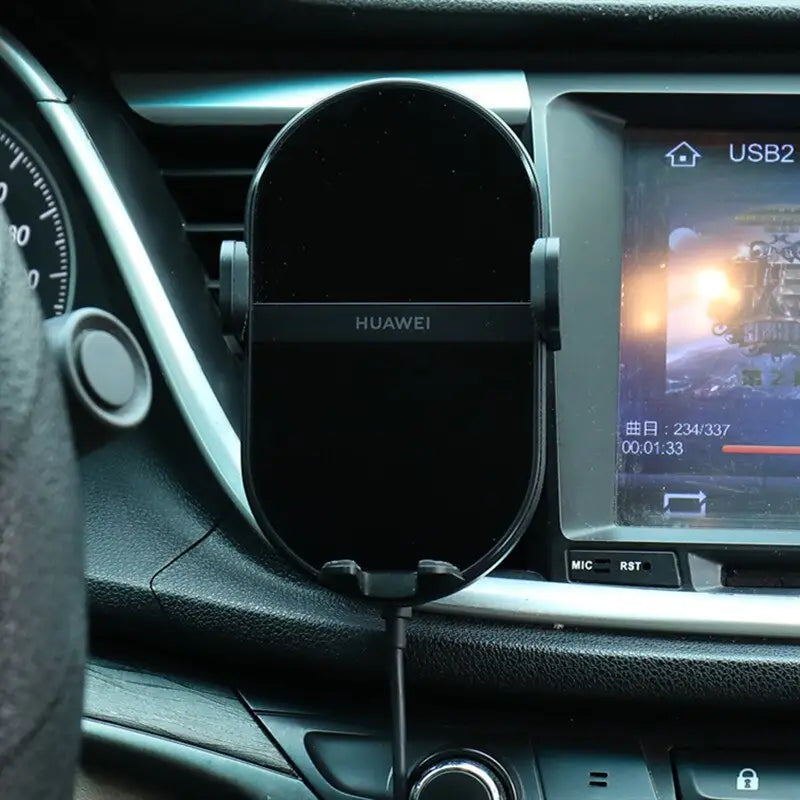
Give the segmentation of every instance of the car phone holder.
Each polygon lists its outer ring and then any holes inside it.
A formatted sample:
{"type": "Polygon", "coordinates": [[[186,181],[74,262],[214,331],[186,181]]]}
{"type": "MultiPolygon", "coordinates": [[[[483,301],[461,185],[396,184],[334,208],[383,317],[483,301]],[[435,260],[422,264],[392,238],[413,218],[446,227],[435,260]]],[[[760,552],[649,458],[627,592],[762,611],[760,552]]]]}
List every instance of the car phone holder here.
{"type": "MultiPolygon", "coordinates": [[[[558,240],[540,238],[541,215],[532,162],[517,136],[494,114],[458,94],[423,82],[388,80],[363,83],[325,99],[296,116],[268,147],[253,178],[246,208],[245,242],[222,245],[222,293],[240,321],[246,352],[246,406],[243,436],[243,471],[249,502],[264,535],[296,564],[333,590],[381,602],[386,608],[396,653],[405,647],[405,608],[448,595],[489,571],[504,558],[528,526],[539,495],[543,473],[545,349],[559,347],[557,288],[558,240]]],[[[404,796],[404,761],[395,759],[395,797],[404,796]]],[[[395,663],[395,686],[402,688],[402,659],[395,663]]]]}

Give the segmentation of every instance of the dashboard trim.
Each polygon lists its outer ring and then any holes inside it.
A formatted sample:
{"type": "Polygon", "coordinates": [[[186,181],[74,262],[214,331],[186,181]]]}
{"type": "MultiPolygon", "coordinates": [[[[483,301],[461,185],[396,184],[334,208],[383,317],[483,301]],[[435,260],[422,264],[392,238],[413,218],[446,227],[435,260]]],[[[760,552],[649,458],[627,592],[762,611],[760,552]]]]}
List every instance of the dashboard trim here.
{"type": "Polygon", "coordinates": [[[114,76],[116,88],[134,112],[151,122],[159,124],[203,126],[282,125],[304,109],[328,96],[363,82],[391,78],[421,80],[448,88],[491,110],[510,126],[524,125],[530,116],[530,95],[525,74],[521,71],[483,71],[479,72],[450,71],[446,72],[347,73],[333,74],[290,73],[236,74],[229,73],[189,74],[118,74],[114,76]]]}
{"type": "Polygon", "coordinates": [[[798,618],[800,599],[796,594],[776,595],[739,592],[689,592],[667,589],[599,586],[506,578],[486,577],[458,593],[431,605],[430,609],[443,613],[532,624],[572,627],[605,627],[619,630],[727,636],[746,636],[781,639],[796,639],[800,633],[798,618]]]}
{"type": "MultiPolygon", "coordinates": [[[[236,506],[252,526],[256,526],[243,489],[239,440],[181,326],[119,190],[78,115],[53,80],[33,56],[0,29],[0,60],[15,73],[38,101],[43,114],[61,144],[96,213],[168,383],[200,449],[236,506]]],[[[681,633],[768,637],[788,639],[800,636],[799,600],[797,596],[722,592],[687,592],[653,589],[608,587],[484,577],[458,594],[425,607],[425,611],[531,624],[681,633]]],[[[561,87],[550,86],[553,97],[561,87]]]]}
{"type": "Polygon", "coordinates": [[[251,525],[256,526],[246,498],[242,478],[240,441],[210,384],[196,355],[187,338],[117,187],[74,109],[68,103],[40,102],[41,112],[55,133],[80,181],[100,224],[166,379],[201,452],[205,454],[211,467],[230,497],[251,525]]]}
{"type": "Polygon", "coordinates": [[[0,28],[0,63],[4,63],[17,77],[25,86],[36,101],[67,102],[67,96],[56,82],[33,56],[18,40],[5,30],[0,28]]]}
{"type": "Polygon", "coordinates": [[[36,99],[41,113],[61,145],[95,213],[168,384],[195,440],[227,493],[248,522],[255,528],[255,521],[246,499],[242,478],[240,441],[214,391],[180,323],[115,182],[74,109],[41,64],[10,36],[0,29],[0,60],[20,78],[36,99]]]}

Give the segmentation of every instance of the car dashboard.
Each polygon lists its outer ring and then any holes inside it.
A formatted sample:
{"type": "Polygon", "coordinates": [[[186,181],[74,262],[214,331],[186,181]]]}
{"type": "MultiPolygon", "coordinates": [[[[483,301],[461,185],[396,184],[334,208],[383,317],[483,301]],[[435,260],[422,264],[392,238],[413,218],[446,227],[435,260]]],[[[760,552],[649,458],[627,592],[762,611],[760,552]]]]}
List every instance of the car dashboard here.
{"type": "MultiPolygon", "coordinates": [[[[503,562],[468,587],[420,607],[409,628],[410,752],[415,798],[435,797],[428,787],[447,772],[472,775],[471,796],[511,800],[800,797],[794,714],[798,705],[800,546],[796,405],[800,396],[800,137],[800,97],[791,35],[800,15],[795,3],[474,3],[287,2],[267,11],[210,4],[202,20],[181,3],[89,8],[47,22],[20,6],[0,21],[0,197],[46,318],[56,319],[92,307],[114,314],[135,339],[152,375],[152,407],[146,419],[78,417],[75,434],[84,494],[91,656],[86,679],[83,761],[76,796],[187,797],[380,798],[390,785],[390,738],[385,716],[380,618],[370,604],[333,593],[293,569],[260,532],[242,468],[248,340],[224,248],[244,240],[248,193],[262,155],[294,118],[324,99],[368,82],[398,80],[454,91],[498,119],[531,157],[541,215],[538,234],[558,244],[546,268],[550,288],[544,363],[541,494],[525,532],[503,562]]],[[[83,375],[107,409],[127,404],[112,392],[83,375]]]]}

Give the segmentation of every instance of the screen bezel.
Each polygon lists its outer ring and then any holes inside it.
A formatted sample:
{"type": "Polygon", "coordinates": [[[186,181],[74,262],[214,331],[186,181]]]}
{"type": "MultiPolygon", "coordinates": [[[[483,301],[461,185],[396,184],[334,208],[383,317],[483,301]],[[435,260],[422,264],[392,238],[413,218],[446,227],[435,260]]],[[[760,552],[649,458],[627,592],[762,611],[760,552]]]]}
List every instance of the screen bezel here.
{"type": "Polygon", "coordinates": [[[555,430],[557,468],[555,488],[562,533],[568,540],[665,544],[800,545],[799,529],[668,526],[623,526],[616,523],[616,462],[619,384],[620,299],[624,238],[624,134],[627,126],[681,131],[688,129],[731,131],[796,129],[800,120],[800,101],[780,94],[672,93],[668,94],[606,91],[554,94],[544,112],[550,232],[561,239],[560,296],[563,349],[554,356],[555,430]]]}

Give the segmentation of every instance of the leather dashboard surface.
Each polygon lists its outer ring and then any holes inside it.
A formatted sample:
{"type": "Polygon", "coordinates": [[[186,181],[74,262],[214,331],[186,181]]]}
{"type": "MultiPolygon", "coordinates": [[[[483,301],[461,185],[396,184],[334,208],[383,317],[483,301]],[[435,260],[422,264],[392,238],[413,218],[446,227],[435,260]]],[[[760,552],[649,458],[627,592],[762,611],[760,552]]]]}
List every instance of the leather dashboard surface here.
{"type": "MultiPolygon", "coordinates": [[[[142,0],[136,4],[125,0],[83,0],[60,11],[47,6],[50,23],[66,29],[71,37],[85,38],[92,47],[103,47],[109,60],[118,59],[120,47],[129,52],[140,42],[176,44],[204,39],[212,50],[271,42],[288,49],[296,42],[334,43],[338,48],[349,41],[364,46],[375,45],[448,43],[460,49],[467,44],[489,49],[519,47],[533,55],[532,48],[574,56],[576,48],[614,53],[624,49],[643,52],[656,48],[673,51],[693,49],[704,54],[725,49],[771,53],[796,47],[800,10],[799,0],[509,0],[238,0],[234,3],[215,0],[203,4],[203,14],[196,13],[197,4],[191,0],[142,0]]],[[[43,0],[16,3],[23,19],[35,18],[43,0]]],[[[208,57],[192,51],[180,53],[182,58],[208,57]]],[[[142,57],[153,62],[154,52],[142,57]]]]}
{"type": "MultiPolygon", "coordinates": [[[[736,704],[767,707],[800,707],[800,645],[749,640],[746,647],[737,642],[697,637],[659,637],[505,624],[419,613],[411,621],[408,657],[410,679],[419,685],[454,692],[490,692],[565,699],[619,700],[694,705],[736,704]]],[[[160,573],[152,585],[172,629],[182,631],[177,646],[203,652],[207,659],[223,653],[227,670],[235,663],[264,675],[301,670],[342,680],[380,680],[384,673],[381,621],[376,609],[332,593],[295,572],[251,532],[237,527],[234,531],[218,529],[160,573]]]]}

